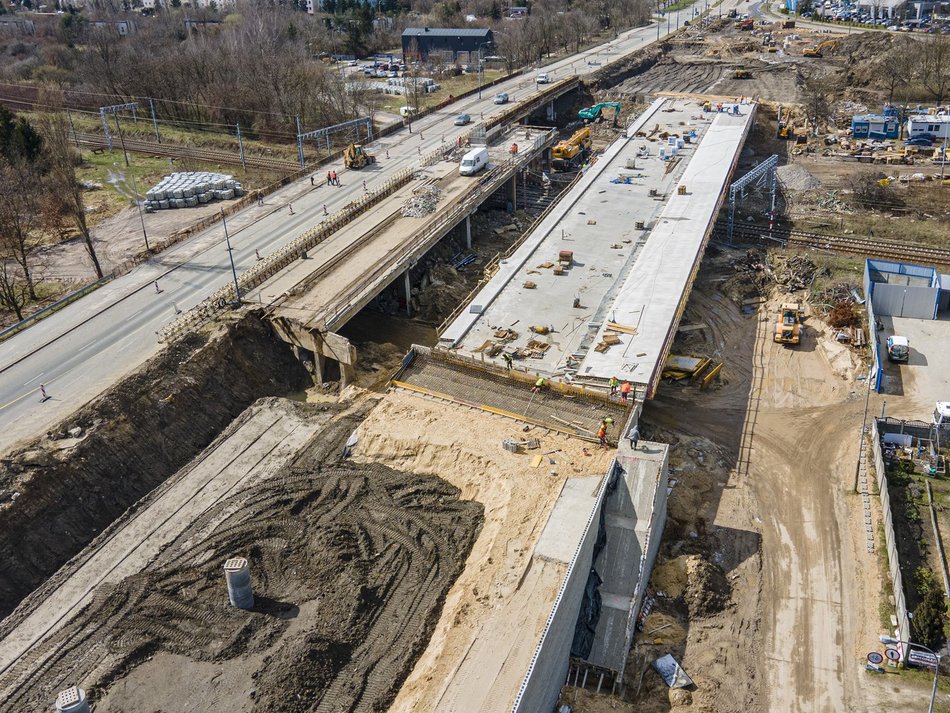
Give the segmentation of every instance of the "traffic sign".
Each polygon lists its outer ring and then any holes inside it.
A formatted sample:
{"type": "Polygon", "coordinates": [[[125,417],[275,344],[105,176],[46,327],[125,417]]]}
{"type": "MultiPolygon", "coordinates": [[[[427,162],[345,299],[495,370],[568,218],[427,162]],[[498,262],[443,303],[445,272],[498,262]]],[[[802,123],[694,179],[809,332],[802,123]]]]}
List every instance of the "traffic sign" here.
{"type": "Polygon", "coordinates": [[[867,654],[867,659],[871,664],[878,665],[884,661],[884,657],[880,653],[876,651],[872,651],[867,654]]]}
{"type": "Polygon", "coordinates": [[[885,654],[889,660],[894,661],[899,661],[901,658],[901,654],[899,650],[895,648],[888,648],[885,650],[885,654]]]}
{"type": "Polygon", "coordinates": [[[914,665],[930,668],[936,668],[938,661],[937,657],[933,654],[928,652],[915,649],[911,649],[908,655],[908,662],[914,665]]]}

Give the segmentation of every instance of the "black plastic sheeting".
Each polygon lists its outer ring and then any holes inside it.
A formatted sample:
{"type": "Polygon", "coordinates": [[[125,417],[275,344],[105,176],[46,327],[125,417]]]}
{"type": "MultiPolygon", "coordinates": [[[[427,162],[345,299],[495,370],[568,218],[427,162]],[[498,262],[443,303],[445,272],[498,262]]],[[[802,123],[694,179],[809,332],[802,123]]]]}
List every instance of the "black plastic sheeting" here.
{"type": "Polygon", "coordinates": [[[596,570],[591,568],[585,589],[577,624],[575,630],[571,648],[571,655],[578,658],[585,659],[589,656],[593,646],[597,624],[600,616],[602,604],[599,588],[603,581],[596,570]]]}
{"type": "MultiPolygon", "coordinates": [[[[571,656],[586,659],[591,652],[602,607],[602,601],[599,588],[603,581],[597,571],[592,567],[587,580],[571,647],[571,656]]],[[[599,555],[606,545],[606,520],[605,509],[602,503],[599,515],[598,529],[593,549],[592,562],[596,562],[599,555]]],[[[610,473],[603,502],[606,503],[616,489],[623,470],[619,463],[615,461],[610,473]]]]}

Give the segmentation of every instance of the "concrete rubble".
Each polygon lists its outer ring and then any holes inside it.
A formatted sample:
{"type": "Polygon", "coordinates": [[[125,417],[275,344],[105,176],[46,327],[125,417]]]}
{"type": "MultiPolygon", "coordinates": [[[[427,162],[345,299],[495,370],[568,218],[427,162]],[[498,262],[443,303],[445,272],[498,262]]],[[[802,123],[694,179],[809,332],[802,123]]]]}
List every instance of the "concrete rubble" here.
{"type": "Polygon", "coordinates": [[[435,186],[430,185],[419,189],[403,206],[400,212],[403,217],[407,217],[422,218],[435,212],[442,195],[442,190],[435,186]]]}

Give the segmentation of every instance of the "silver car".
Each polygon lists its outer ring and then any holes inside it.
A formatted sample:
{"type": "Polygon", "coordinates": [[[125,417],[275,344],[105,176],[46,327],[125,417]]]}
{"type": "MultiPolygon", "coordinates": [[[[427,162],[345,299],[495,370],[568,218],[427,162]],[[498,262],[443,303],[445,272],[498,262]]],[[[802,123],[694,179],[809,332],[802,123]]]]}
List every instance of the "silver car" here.
{"type": "Polygon", "coordinates": [[[499,105],[501,104],[505,104],[509,101],[509,97],[507,93],[500,93],[494,96],[494,103],[499,105]]]}

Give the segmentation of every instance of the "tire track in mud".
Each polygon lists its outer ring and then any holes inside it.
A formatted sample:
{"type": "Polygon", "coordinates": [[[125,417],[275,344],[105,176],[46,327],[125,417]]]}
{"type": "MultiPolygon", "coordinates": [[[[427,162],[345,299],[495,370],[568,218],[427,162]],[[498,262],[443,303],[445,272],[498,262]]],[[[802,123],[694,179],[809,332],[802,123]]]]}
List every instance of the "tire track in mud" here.
{"type": "MultiPolygon", "coordinates": [[[[481,524],[481,505],[458,499],[458,490],[438,478],[404,474],[382,466],[335,461],[314,463],[303,458],[279,474],[229,495],[198,517],[143,570],[102,591],[60,631],[36,645],[0,678],[0,690],[7,690],[0,712],[44,709],[60,688],[74,681],[86,681],[92,702],[99,701],[112,685],[159,652],[174,653],[198,661],[222,662],[257,655],[265,662],[257,672],[254,711],[376,711],[388,705],[424,647],[437,620],[443,597],[462,568],[481,524]],[[250,614],[228,606],[221,570],[222,561],[237,553],[249,558],[257,605],[250,614]],[[289,622],[310,602],[318,614],[288,635],[289,622]]],[[[353,430],[352,419],[328,430],[335,440],[353,430]]],[[[320,447],[314,453],[340,452],[337,446],[320,447]]]]}

